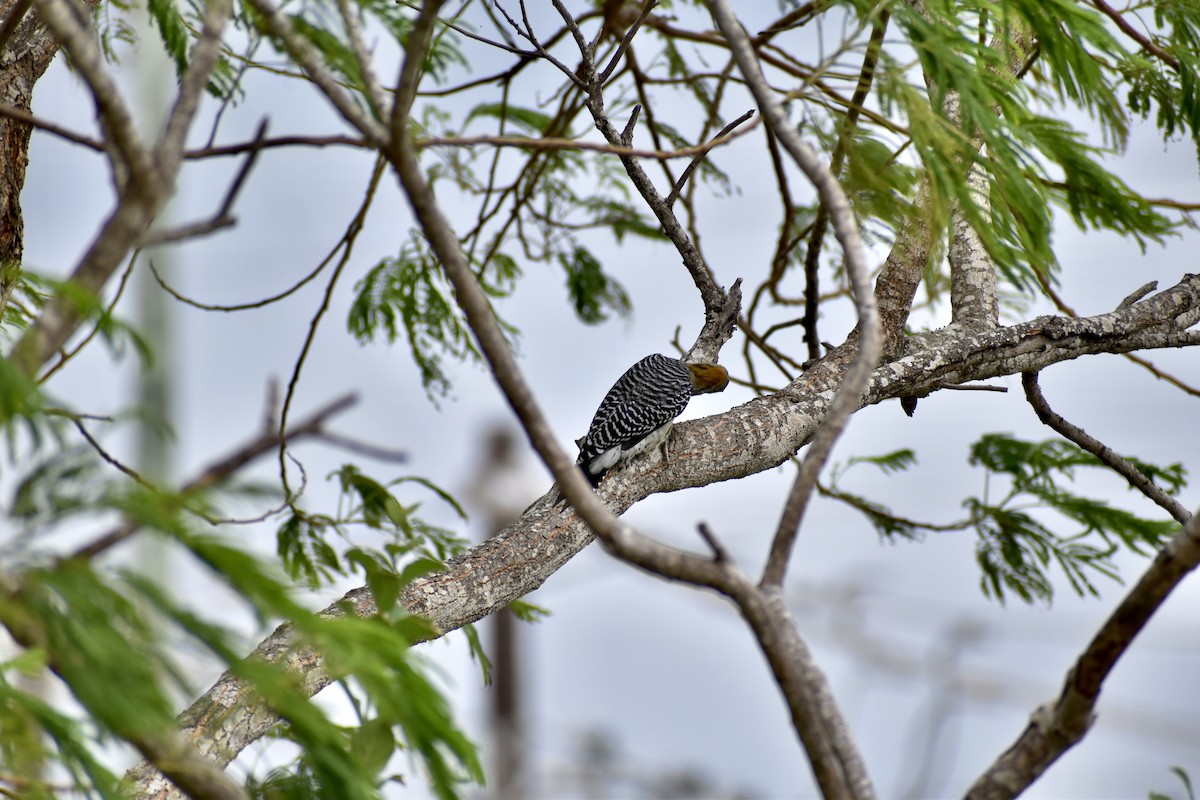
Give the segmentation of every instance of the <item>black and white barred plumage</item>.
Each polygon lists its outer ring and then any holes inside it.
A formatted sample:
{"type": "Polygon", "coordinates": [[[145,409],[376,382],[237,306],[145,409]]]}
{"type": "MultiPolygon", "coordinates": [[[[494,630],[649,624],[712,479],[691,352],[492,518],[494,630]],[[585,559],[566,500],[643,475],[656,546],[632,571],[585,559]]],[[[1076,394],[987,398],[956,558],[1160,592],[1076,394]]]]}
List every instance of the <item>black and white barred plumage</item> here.
{"type": "Polygon", "coordinates": [[[580,448],[577,463],[595,486],[607,470],[641,452],[650,450],[666,441],[674,419],[681,414],[694,394],[721,391],[728,385],[728,375],[724,368],[713,364],[687,364],[677,359],[655,354],[640,360],[621,376],[600,404],[587,434],[578,441],[580,448]]]}

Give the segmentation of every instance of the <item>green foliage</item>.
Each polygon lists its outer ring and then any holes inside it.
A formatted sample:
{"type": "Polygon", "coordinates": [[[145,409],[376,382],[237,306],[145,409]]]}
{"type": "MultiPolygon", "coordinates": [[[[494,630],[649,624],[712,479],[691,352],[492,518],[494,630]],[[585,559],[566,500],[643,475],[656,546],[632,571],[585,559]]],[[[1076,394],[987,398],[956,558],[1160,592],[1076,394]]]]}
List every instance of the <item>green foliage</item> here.
{"type": "MultiPolygon", "coordinates": [[[[1067,489],[1079,469],[1109,469],[1094,456],[1063,440],[1028,442],[1000,434],[987,434],[971,447],[968,463],[985,469],[984,496],[967,498],[963,503],[969,514],[965,520],[942,524],[913,520],[898,515],[883,504],[844,490],[840,485],[850,467],[869,463],[890,474],[908,469],[917,463],[913,451],[905,449],[879,456],[855,458],[831,471],[829,487],[821,487],[821,493],[859,510],[882,538],[915,540],[930,532],[974,531],[977,537],[975,559],[982,573],[980,585],[985,595],[1004,602],[1010,592],[1025,602],[1049,601],[1053,598],[1052,568],[1061,571],[1076,594],[1098,596],[1094,575],[1119,580],[1112,558],[1121,549],[1148,556],[1179,528],[1173,520],[1150,520],[1096,499],[1081,496],[1067,489]],[[1000,500],[990,498],[988,490],[1000,481],[1009,487],[1000,500]],[[1066,526],[1073,529],[1068,533],[1055,532],[1066,526]]],[[[1161,485],[1170,494],[1177,494],[1187,483],[1182,465],[1157,466],[1135,459],[1129,459],[1144,474],[1161,485]]]]}
{"type": "Polygon", "coordinates": [[[577,247],[569,254],[560,254],[559,261],[565,272],[567,289],[577,315],[582,322],[596,324],[607,319],[609,309],[623,316],[628,314],[631,307],[628,295],[620,284],[604,273],[601,263],[584,247],[577,247]]]}
{"type": "Polygon", "coordinates": [[[465,522],[466,514],[454,498],[442,489],[424,478],[408,476],[384,484],[365,474],[355,465],[347,464],[330,476],[338,481],[341,490],[338,515],[312,515],[296,510],[283,522],[277,533],[277,553],[287,574],[315,589],[357,572],[362,572],[382,612],[389,612],[394,606],[400,588],[421,575],[441,568],[446,559],[462,551],[466,542],[451,531],[431,523],[417,515],[422,503],[402,504],[392,491],[397,486],[416,485],[431,493],[465,522]],[[341,554],[330,541],[333,537],[346,543],[357,540],[354,529],[374,531],[388,537],[382,550],[349,545],[341,554]]]}
{"type": "MultiPolygon", "coordinates": [[[[1184,791],[1184,797],[1188,800],[1196,800],[1196,795],[1188,772],[1184,768],[1177,766],[1172,766],[1171,771],[1180,782],[1184,791]]],[[[1149,800],[1174,800],[1173,796],[1155,791],[1151,791],[1148,796],[1149,800]]]]}
{"type": "Polygon", "coordinates": [[[1078,106],[1092,116],[1111,145],[1121,149],[1128,135],[1128,121],[1115,80],[1103,68],[1104,59],[1124,59],[1125,53],[1095,10],[1063,0],[1049,3],[1022,0],[1016,3],[928,4],[929,17],[904,4],[894,4],[895,19],[908,36],[933,87],[932,102],[925,90],[910,83],[906,67],[885,51],[877,81],[886,114],[903,113],[908,122],[907,130],[928,180],[930,206],[926,213],[935,232],[944,229],[953,206],[961,207],[1008,281],[1026,290],[1035,289],[1034,273],[1049,274],[1056,268],[1049,204],[1062,204],[1078,225],[1117,231],[1141,242],[1161,241],[1173,225],[1100,164],[1100,151],[1087,144],[1082,135],[1062,120],[1057,108],[1078,106]],[[1033,55],[1025,65],[1033,70],[1029,80],[1017,81],[1011,72],[1015,46],[994,48],[979,37],[979,24],[984,15],[1000,41],[1024,42],[1033,55]],[[967,183],[967,166],[978,157],[990,183],[990,211],[983,212],[967,183]],[[946,118],[942,105],[953,99],[961,127],[946,118]],[[975,139],[984,146],[977,157],[975,139]]]}
{"type": "Polygon", "coordinates": [[[1128,85],[1127,100],[1130,110],[1144,120],[1154,110],[1156,123],[1166,140],[1178,134],[1190,134],[1200,149],[1200,6],[1190,0],[1160,0],[1153,4],[1154,23],[1157,28],[1170,31],[1166,36],[1154,36],[1155,43],[1178,62],[1178,70],[1149,55],[1138,53],[1121,60],[1117,66],[1128,85]]]}
{"type": "Polygon", "coordinates": [[[524,600],[515,600],[508,607],[517,618],[528,623],[533,623],[538,622],[547,617],[551,614],[550,610],[524,600]]]}
{"type": "Polygon", "coordinates": [[[897,516],[882,504],[841,489],[840,484],[848,470],[858,465],[867,464],[875,466],[886,474],[895,474],[906,470],[916,465],[917,459],[914,451],[906,448],[882,455],[853,457],[844,465],[835,465],[831,471],[829,487],[819,486],[822,495],[839,500],[862,513],[883,539],[899,538],[913,540],[918,539],[926,526],[897,516]]]}
{"type": "MultiPolygon", "coordinates": [[[[481,358],[468,327],[432,254],[423,241],[414,236],[406,243],[399,256],[382,260],[355,285],[356,296],[349,313],[348,325],[352,334],[363,344],[380,336],[393,343],[403,334],[408,341],[412,357],[421,372],[422,384],[431,399],[445,395],[449,391],[450,381],[444,366],[443,357],[480,362],[481,358]]],[[[503,295],[510,285],[500,280],[487,288],[494,295],[503,295]]]]}
{"type": "Polygon", "coordinates": [[[75,786],[88,787],[101,798],[122,798],[116,778],[93,753],[94,738],[81,723],[55,709],[40,698],[13,685],[10,675],[14,672],[30,677],[44,676],[41,670],[43,650],[29,650],[0,666],[0,729],[5,733],[0,739],[0,763],[26,782],[20,796],[32,800],[50,799],[59,796],[59,792],[38,770],[52,760],[57,761],[75,786]]]}
{"type": "Polygon", "coordinates": [[[552,117],[542,112],[532,109],[505,103],[483,103],[474,107],[468,114],[465,120],[464,125],[479,117],[490,117],[507,123],[511,123],[527,133],[544,135],[548,133],[554,121],[552,117]]]}
{"type": "MultiPolygon", "coordinates": [[[[980,585],[985,594],[1003,602],[1007,590],[1026,602],[1051,599],[1054,594],[1046,568],[1057,564],[1077,594],[1099,594],[1090,576],[1095,573],[1117,579],[1111,558],[1121,548],[1145,555],[1158,546],[1179,527],[1173,520],[1148,520],[1102,501],[1075,495],[1062,486],[1073,479],[1077,468],[1106,468],[1097,458],[1066,441],[1027,442],[999,434],[988,434],[972,447],[968,463],[984,467],[990,476],[1005,476],[1011,485],[1006,495],[996,503],[986,497],[968,499],[965,503],[979,537],[975,556],[983,574],[980,585]],[[1058,534],[1029,511],[1038,508],[1052,511],[1078,530],[1066,535],[1058,534]]],[[[1174,465],[1153,472],[1176,476],[1176,487],[1182,486],[1182,467],[1174,465]]]]}

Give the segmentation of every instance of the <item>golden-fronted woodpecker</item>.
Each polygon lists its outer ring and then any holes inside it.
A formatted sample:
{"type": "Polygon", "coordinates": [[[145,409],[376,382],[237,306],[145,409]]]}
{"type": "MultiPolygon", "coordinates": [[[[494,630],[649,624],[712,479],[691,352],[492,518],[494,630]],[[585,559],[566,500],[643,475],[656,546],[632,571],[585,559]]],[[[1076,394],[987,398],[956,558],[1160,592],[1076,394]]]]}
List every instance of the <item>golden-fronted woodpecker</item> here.
{"type": "Polygon", "coordinates": [[[594,487],[606,471],[641,452],[650,450],[666,441],[675,418],[683,413],[692,395],[723,391],[729,383],[727,370],[717,364],[689,363],[655,353],[642,359],[626,371],[613,386],[600,405],[586,435],[577,441],[580,450],[577,462],[594,487]]]}

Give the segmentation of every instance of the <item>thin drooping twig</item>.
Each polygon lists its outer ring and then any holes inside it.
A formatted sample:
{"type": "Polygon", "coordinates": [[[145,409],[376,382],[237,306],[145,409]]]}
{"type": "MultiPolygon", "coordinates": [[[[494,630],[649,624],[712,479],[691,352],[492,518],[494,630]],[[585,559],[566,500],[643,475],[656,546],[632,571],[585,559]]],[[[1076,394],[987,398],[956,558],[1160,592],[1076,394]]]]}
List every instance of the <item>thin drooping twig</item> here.
{"type": "Polygon", "coordinates": [[[1026,728],[1010,748],[977,779],[965,796],[969,800],[1009,800],[1018,796],[1064,753],[1082,739],[1094,720],[1094,711],[1102,686],[1123,654],[1176,587],[1200,564],[1200,514],[1199,510],[1160,551],[1143,575],[1101,627],[1068,673],[1063,689],[1057,698],[1038,708],[1026,728]]]}
{"type": "Polygon", "coordinates": [[[300,375],[316,336],[319,325],[330,307],[334,290],[345,268],[349,262],[358,236],[364,227],[366,211],[370,206],[373,193],[378,184],[378,176],[383,172],[384,160],[381,155],[375,162],[367,196],[343,238],[344,249],[335,267],[323,294],[321,303],[311,319],[305,339],[292,370],[285,393],[280,415],[278,449],[278,459],[280,479],[285,495],[285,503],[292,504],[297,496],[292,494],[287,471],[288,417],[299,383],[300,375]]]}
{"type": "Polygon", "coordinates": [[[1185,507],[1156,484],[1129,461],[1079,427],[1072,424],[1051,409],[1038,384],[1038,372],[1027,372],[1022,374],[1022,384],[1028,401],[1041,421],[1064,437],[1095,456],[1108,467],[1126,479],[1131,486],[1168,512],[1181,524],[1187,523],[1191,516],[1185,507]]]}
{"type": "Polygon", "coordinates": [[[165,281],[155,267],[153,261],[147,262],[152,274],[159,286],[177,301],[192,307],[209,311],[232,312],[261,308],[291,296],[317,277],[354,238],[363,225],[366,215],[376,196],[377,189],[383,173],[379,170],[374,170],[365,190],[362,203],[340,238],[321,261],[309,272],[287,288],[273,295],[256,300],[238,304],[216,304],[204,303],[184,295],[165,281]]]}

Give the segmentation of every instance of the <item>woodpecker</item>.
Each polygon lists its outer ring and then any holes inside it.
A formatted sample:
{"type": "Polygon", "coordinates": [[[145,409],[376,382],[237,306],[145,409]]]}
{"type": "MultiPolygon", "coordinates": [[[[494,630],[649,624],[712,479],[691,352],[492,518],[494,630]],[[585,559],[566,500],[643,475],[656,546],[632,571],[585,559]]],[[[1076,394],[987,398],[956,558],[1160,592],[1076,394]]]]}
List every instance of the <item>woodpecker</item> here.
{"type": "Polygon", "coordinates": [[[577,462],[593,486],[597,486],[607,470],[628,460],[638,453],[651,450],[667,441],[674,419],[682,413],[693,395],[723,391],[729,383],[727,371],[719,365],[706,363],[693,364],[655,353],[644,358],[627,370],[612,387],[600,405],[586,435],[576,442],[580,449],[577,462]]]}

